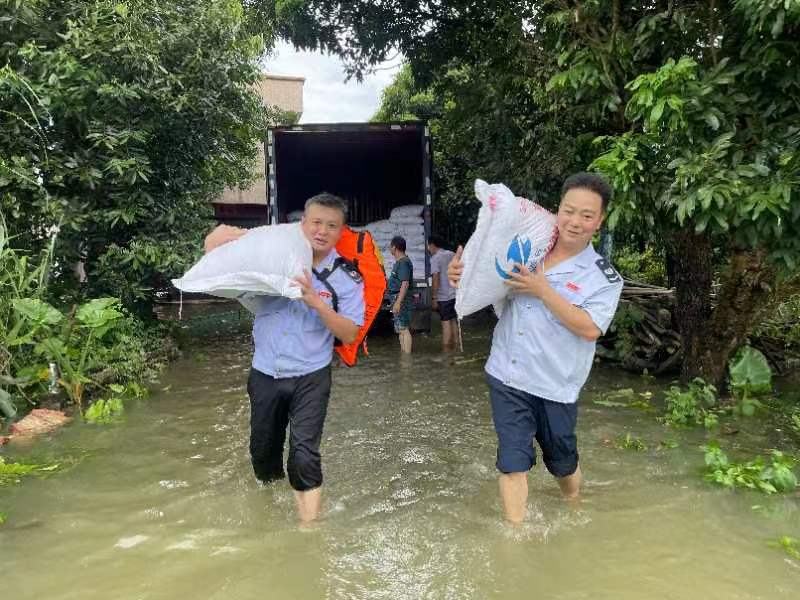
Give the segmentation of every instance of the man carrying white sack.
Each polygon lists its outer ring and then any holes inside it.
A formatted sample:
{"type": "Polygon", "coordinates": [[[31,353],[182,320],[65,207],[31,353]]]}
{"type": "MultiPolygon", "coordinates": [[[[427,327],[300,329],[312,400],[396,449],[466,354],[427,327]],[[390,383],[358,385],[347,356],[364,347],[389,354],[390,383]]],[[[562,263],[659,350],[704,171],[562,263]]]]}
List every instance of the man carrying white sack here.
{"type": "MultiPolygon", "coordinates": [[[[289,452],[286,467],[290,484],[295,493],[300,521],[307,522],[318,519],[321,508],[321,487],[323,480],[319,450],[331,386],[331,363],[335,338],[347,344],[355,340],[364,318],[363,282],[359,272],[349,263],[342,261],[335,249],[346,221],[347,207],[342,199],[324,192],[306,201],[301,227],[313,250],[313,271],[296,280],[303,294],[298,301],[278,296],[259,296],[253,331],[255,350],[248,385],[251,408],[250,454],[255,475],[263,483],[284,478],[283,453],[287,425],[289,429],[289,452]]],[[[243,235],[247,231],[220,225],[206,239],[206,251],[243,235]]]]}
{"type": "MultiPolygon", "coordinates": [[[[507,283],[512,292],[494,331],[490,355],[485,367],[489,388],[493,419],[498,439],[497,462],[500,496],[505,518],[512,523],[520,523],[525,518],[528,490],[527,473],[535,463],[534,437],[540,446],[545,467],[556,478],[564,498],[576,498],[579,493],[581,474],[575,433],[578,395],[588,376],[594,358],[596,341],[607,329],[614,317],[624,281],[610,264],[594,250],[590,240],[603,222],[612,193],[610,185],[598,175],[578,172],[564,181],[557,218],[558,239],[552,250],[534,271],[519,263],[507,283]]],[[[456,287],[464,270],[460,248],[448,267],[448,277],[456,287]]]]}

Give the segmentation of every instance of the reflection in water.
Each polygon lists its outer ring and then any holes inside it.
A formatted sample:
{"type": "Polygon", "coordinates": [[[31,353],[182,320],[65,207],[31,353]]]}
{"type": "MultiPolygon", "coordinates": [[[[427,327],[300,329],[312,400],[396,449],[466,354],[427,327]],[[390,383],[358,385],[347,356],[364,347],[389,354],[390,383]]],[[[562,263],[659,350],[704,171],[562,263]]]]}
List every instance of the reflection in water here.
{"type": "MultiPolygon", "coordinates": [[[[22,454],[84,456],[70,471],[0,491],[0,502],[10,520],[0,531],[3,590],[12,598],[78,599],[139,598],[247,599],[252,598],[352,599],[581,598],[795,598],[799,569],[764,541],[800,532],[797,498],[771,498],[711,489],[698,476],[705,432],[668,432],[647,412],[592,404],[600,391],[630,387],[640,390],[653,385],[609,368],[597,368],[583,396],[579,432],[586,487],[580,503],[563,503],[554,482],[539,466],[531,475],[529,517],[520,528],[501,522],[494,467],[494,437],[482,369],[489,333],[466,330],[464,355],[441,355],[438,340],[415,336],[414,354],[401,361],[394,335],[370,341],[371,356],[355,369],[337,369],[323,444],[326,505],[323,522],[311,529],[298,528],[291,491],[286,481],[260,487],[253,479],[247,454],[248,408],[245,385],[251,347],[246,336],[204,341],[196,356],[174,365],[152,398],[130,408],[123,424],[100,427],[77,424],[22,454]],[[647,441],[647,452],[625,452],[606,443],[629,432],[647,441]],[[656,449],[667,437],[681,441],[677,450],[656,449]]],[[[758,448],[764,435],[741,432],[740,445],[758,448]]]]}

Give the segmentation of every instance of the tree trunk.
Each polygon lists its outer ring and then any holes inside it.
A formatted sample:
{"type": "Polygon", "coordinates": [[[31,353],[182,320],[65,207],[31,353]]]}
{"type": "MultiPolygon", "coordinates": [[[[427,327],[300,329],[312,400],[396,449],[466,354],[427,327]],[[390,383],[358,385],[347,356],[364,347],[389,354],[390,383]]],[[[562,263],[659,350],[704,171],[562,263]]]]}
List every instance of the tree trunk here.
{"type": "Polygon", "coordinates": [[[711,295],[712,272],[711,255],[712,248],[710,239],[706,234],[697,235],[689,228],[675,235],[672,240],[675,269],[677,331],[681,333],[684,350],[681,379],[684,384],[697,376],[721,389],[724,382],[728,363],[732,355],[745,342],[763,307],[767,306],[775,279],[775,273],[766,264],[766,250],[736,250],[732,253],[713,307],[711,295]]]}
{"type": "Polygon", "coordinates": [[[684,357],[681,372],[681,380],[685,383],[702,373],[699,357],[703,355],[709,338],[710,317],[712,313],[711,300],[712,266],[711,261],[712,247],[710,237],[705,233],[697,235],[692,227],[687,227],[675,234],[671,240],[675,288],[676,286],[675,328],[681,335],[684,352],[684,357]]]}
{"type": "Polygon", "coordinates": [[[759,322],[759,317],[771,299],[775,282],[775,271],[768,266],[764,248],[754,250],[736,250],[731,254],[729,266],[724,274],[721,288],[716,299],[716,304],[710,326],[710,335],[704,351],[698,358],[702,377],[719,388],[725,377],[728,363],[733,354],[746,340],[753,327],[759,322]]]}

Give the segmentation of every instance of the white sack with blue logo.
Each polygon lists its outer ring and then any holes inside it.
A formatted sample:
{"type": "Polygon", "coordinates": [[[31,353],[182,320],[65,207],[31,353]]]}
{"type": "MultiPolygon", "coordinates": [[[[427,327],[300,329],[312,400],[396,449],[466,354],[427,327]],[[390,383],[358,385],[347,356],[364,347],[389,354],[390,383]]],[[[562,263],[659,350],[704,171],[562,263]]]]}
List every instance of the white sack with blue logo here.
{"type": "Polygon", "coordinates": [[[295,278],[302,275],[304,269],[312,270],[312,250],[298,223],[292,223],[258,227],[250,230],[239,239],[224,244],[207,253],[181,278],[171,281],[179,289],[186,292],[199,292],[227,298],[245,299],[254,295],[275,295],[298,299],[301,294],[300,289],[293,284],[295,278]]]}
{"type": "Polygon", "coordinates": [[[535,203],[523,198],[517,198],[504,184],[490,184],[478,179],[475,183],[475,194],[481,203],[476,228],[465,247],[462,256],[464,268],[456,295],[456,311],[460,319],[490,305],[494,305],[499,316],[510,288],[503,283],[511,278],[508,273],[515,270],[514,263],[526,264],[531,270],[536,267],[553,246],[557,238],[556,216],[535,203]]]}

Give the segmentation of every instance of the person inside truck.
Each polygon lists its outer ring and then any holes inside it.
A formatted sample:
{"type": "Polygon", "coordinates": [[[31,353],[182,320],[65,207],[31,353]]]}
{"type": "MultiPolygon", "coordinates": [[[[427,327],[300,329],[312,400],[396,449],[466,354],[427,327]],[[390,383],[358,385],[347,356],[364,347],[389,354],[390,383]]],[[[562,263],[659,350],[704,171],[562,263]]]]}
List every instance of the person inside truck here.
{"type": "MultiPolygon", "coordinates": [[[[534,270],[519,264],[507,282],[512,292],[494,330],[490,354],[485,367],[493,419],[498,441],[496,466],[499,472],[499,491],[505,519],[517,524],[525,518],[528,492],[527,473],[536,462],[533,440],[538,441],[545,467],[556,479],[564,498],[576,498],[579,493],[581,474],[575,433],[578,395],[589,374],[595,353],[595,342],[608,328],[616,311],[624,281],[610,263],[596,252],[590,241],[602,224],[612,193],[610,185],[597,174],[577,173],[564,182],[557,216],[558,238],[554,248],[534,270]]],[[[448,267],[448,278],[456,288],[463,272],[460,247],[448,267]]]]}
{"type": "MultiPolygon", "coordinates": [[[[335,247],[341,236],[347,215],[347,203],[332,194],[322,193],[307,200],[300,227],[313,249],[313,269],[295,281],[303,294],[298,301],[276,296],[258,296],[253,331],[255,350],[247,386],[250,402],[250,456],[256,478],[263,484],[285,478],[283,455],[287,426],[289,430],[289,450],[286,466],[290,485],[294,489],[299,518],[303,522],[312,522],[320,516],[322,476],[320,445],[331,387],[331,365],[335,338],[347,345],[355,340],[364,321],[363,281],[358,271],[351,263],[340,260],[335,247]],[[333,309],[330,285],[336,290],[339,311],[333,309]]],[[[206,252],[222,243],[236,239],[247,231],[221,225],[206,238],[206,252]]]]}
{"type": "Polygon", "coordinates": [[[431,256],[430,262],[432,278],[432,309],[438,312],[441,321],[442,331],[442,341],[443,349],[447,350],[460,347],[459,333],[456,318],[455,304],[456,290],[450,284],[446,275],[448,266],[454,255],[454,252],[446,248],[442,239],[435,235],[430,237],[427,248],[431,256]]]}
{"type": "Polygon", "coordinates": [[[395,331],[398,335],[401,351],[409,355],[412,350],[412,338],[410,330],[412,307],[411,291],[413,283],[413,263],[405,253],[406,249],[406,240],[401,236],[395,236],[390,243],[389,250],[395,261],[393,268],[388,281],[387,289],[392,310],[395,331]]]}

